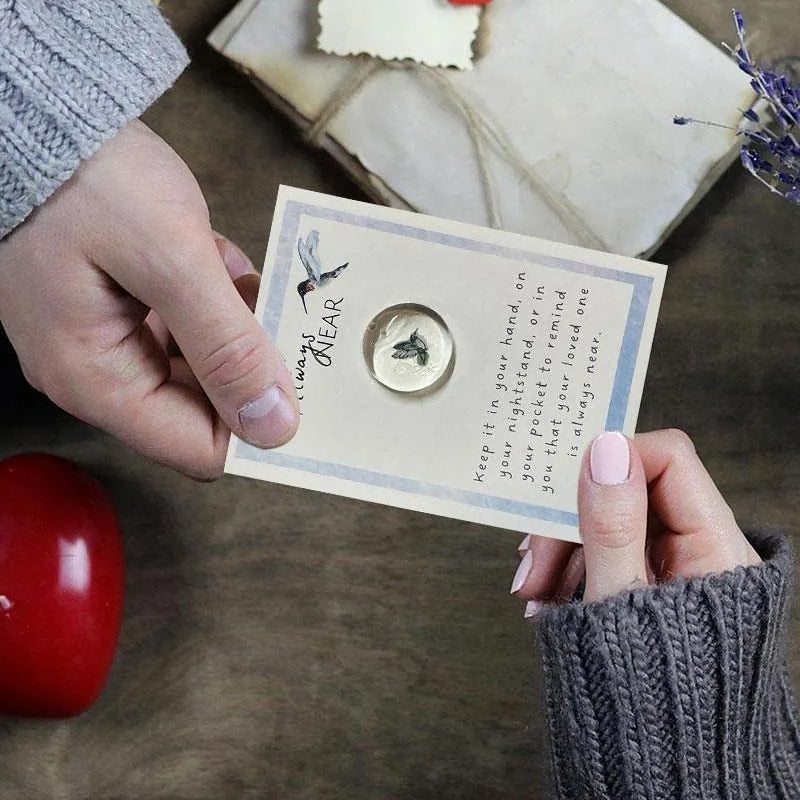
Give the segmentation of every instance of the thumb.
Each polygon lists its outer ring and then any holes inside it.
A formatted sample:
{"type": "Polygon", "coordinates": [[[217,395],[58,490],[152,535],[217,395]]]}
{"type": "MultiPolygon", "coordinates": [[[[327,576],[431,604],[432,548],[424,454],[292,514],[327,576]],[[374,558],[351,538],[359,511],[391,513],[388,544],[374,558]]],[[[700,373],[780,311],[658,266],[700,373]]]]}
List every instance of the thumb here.
{"type": "Polygon", "coordinates": [[[258,447],[273,447],[284,443],[294,435],[298,426],[299,410],[291,376],[282,358],[254,317],[232,281],[215,240],[210,236],[197,246],[198,251],[193,258],[191,280],[176,277],[187,272],[179,269],[171,273],[174,283],[153,302],[181,350],[188,365],[222,419],[237,436],[258,447]]]}
{"type": "Polygon", "coordinates": [[[634,444],[620,433],[606,432],[595,438],[584,460],[579,481],[578,498],[580,530],[584,546],[586,577],[585,602],[595,602],[620,592],[647,584],[645,551],[647,524],[647,488],[642,463],[634,444]]]}

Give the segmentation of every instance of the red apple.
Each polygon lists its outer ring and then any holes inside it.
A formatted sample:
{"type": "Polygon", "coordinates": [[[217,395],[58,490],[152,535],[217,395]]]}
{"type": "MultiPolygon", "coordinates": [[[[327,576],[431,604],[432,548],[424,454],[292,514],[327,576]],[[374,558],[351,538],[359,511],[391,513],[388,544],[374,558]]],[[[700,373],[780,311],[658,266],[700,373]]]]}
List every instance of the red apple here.
{"type": "Polygon", "coordinates": [[[124,561],[122,539],[112,504],[105,488],[70,461],[48,455],[27,453],[0,462],[0,714],[40,717],[69,717],[85,711],[96,699],[106,683],[115,652],[122,617],[124,590],[124,561]]]}

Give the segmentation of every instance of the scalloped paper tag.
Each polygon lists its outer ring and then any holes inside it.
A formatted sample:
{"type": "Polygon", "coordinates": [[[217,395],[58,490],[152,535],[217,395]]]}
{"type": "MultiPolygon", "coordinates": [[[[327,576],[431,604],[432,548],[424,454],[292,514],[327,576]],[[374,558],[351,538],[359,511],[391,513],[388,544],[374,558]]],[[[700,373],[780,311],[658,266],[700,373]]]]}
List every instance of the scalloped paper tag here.
{"type": "Polygon", "coordinates": [[[476,6],[456,6],[445,0],[320,0],[319,11],[321,30],[317,43],[319,48],[325,52],[342,56],[365,54],[388,60],[409,59],[434,67],[455,67],[469,70],[472,66],[472,45],[480,21],[480,8],[476,6]]]}

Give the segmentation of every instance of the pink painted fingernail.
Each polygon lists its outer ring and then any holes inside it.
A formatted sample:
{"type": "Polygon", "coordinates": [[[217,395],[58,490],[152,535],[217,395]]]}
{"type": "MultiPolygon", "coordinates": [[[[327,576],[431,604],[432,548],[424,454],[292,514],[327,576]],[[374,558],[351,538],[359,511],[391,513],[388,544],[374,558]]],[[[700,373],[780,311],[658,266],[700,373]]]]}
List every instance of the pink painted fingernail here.
{"type": "Polygon", "coordinates": [[[243,438],[252,444],[262,447],[273,447],[296,425],[297,417],[296,411],[283,392],[277,385],[273,385],[258,398],[243,406],[238,412],[238,416],[243,432],[243,438]]]}
{"type": "Polygon", "coordinates": [[[532,535],[528,533],[520,543],[517,548],[520,555],[524,555],[524,554],[531,549],[532,535]]]}
{"type": "Polygon", "coordinates": [[[524,618],[527,619],[535,618],[540,614],[544,607],[543,603],[537,600],[532,600],[527,602],[524,612],[524,618]]]}
{"type": "Polygon", "coordinates": [[[628,479],[630,470],[630,450],[628,441],[624,435],[618,432],[606,432],[596,437],[592,443],[590,455],[590,468],[592,480],[597,484],[605,486],[624,484],[628,479]]]}
{"type": "Polygon", "coordinates": [[[520,590],[524,584],[533,566],[533,559],[532,554],[529,550],[524,556],[517,569],[512,582],[510,593],[513,594],[520,590]]]}

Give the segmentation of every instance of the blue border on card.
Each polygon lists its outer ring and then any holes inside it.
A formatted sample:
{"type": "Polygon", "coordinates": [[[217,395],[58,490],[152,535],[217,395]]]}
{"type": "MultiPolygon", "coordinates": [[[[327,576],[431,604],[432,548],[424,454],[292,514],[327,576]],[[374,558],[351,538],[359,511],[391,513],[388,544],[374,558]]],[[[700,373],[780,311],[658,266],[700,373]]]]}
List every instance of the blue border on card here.
{"type": "MultiPolygon", "coordinates": [[[[533,262],[540,265],[625,283],[632,285],[632,296],[605,426],[605,430],[622,430],[637,357],[654,282],[653,277],[573,261],[549,255],[527,251],[418,227],[291,200],[286,203],[275,256],[275,262],[262,321],[263,326],[273,340],[277,339],[278,328],[293,264],[301,217],[307,216],[491,255],[523,263],[533,262]]],[[[578,527],[578,514],[519,501],[436,485],[372,471],[285,454],[274,450],[261,450],[239,440],[235,452],[237,458],[300,470],[408,493],[419,494],[473,506],[578,527]]]]}

